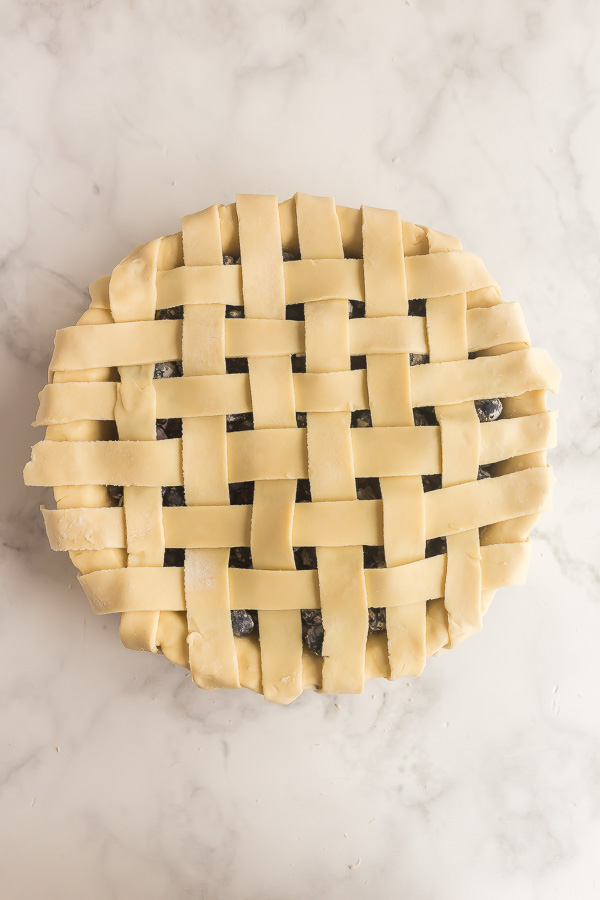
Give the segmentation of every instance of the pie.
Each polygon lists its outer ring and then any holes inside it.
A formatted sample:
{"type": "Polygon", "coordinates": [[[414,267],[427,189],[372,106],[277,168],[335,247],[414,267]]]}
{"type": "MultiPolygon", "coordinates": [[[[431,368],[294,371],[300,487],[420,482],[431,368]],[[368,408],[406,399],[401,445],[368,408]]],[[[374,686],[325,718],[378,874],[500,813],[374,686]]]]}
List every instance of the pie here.
{"type": "Polygon", "coordinates": [[[336,207],[333,199],[299,194],[279,205],[275,196],[240,195],[232,206],[213,206],[183,219],[181,233],[144,243],[90,288],[91,304],[75,326],[59,330],[35,425],[47,427],[24,472],[27,485],[53,486],[57,509],[42,509],[51,548],[69,552],[94,612],[121,614],[120,637],[126,647],[158,653],[188,669],[199,688],[247,687],[278,703],[289,703],[309,687],[328,693],[361,693],[366,678],[419,676],[428,656],[437,655],[476,632],[497,588],[524,583],[530,552],[528,536],[540,513],[549,509],[553,477],[545,453],[556,443],[556,414],[546,409],[546,390],[557,391],[560,375],[546,351],[532,348],[520,305],[502,302],[498,286],[477,256],[464,251],[456,238],[406,222],[394,210],[336,207]]]}

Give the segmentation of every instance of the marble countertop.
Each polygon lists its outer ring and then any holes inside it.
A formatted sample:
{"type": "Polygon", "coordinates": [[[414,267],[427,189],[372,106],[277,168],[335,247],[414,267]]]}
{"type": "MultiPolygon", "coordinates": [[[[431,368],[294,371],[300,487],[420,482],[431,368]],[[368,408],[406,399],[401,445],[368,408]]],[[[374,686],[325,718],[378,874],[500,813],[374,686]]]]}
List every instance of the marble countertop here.
{"type": "Polygon", "coordinates": [[[599,275],[600,6],[587,0],[495,3],[490,0],[291,3],[257,0],[164,4],[154,0],[36,3],[6,0],[0,37],[2,156],[0,306],[2,389],[0,550],[2,661],[0,681],[0,868],[4,900],[164,900],[282,900],[386,898],[417,900],[592,900],[600,895],[596,850],[600,839],[599,472],[599,275]],[[67,556],[49,551],[38,509],[45,492],[22,486],[21,469],[37,436],[31,427],[57,327],[73,323],[86,305],[86,286],[144,239],[178,230],[179,217],[215,202],[231,202],[237,191],[291,195],[297,190],[334,196],[343,205],[392,206],[406,218],[461,236],[465,247],[483,256],[507,298],[523,304],[535,345],[547,347],[563,371],[555,510],[537,527],[529,584],[499,593],[478,636],[428,666],[420,681],[368,684],[364,696],[322,697],[309,692],[289,708],[272,707],[250,692],[203,693],[166,660],[123,650],[114,618],[92,616],[67,556]]]}

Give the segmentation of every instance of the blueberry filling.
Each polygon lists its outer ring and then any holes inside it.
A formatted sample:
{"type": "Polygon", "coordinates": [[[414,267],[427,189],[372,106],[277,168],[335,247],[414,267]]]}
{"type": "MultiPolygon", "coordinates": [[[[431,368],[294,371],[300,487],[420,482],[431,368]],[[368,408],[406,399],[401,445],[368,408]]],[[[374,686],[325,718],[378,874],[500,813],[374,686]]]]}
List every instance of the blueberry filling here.
{"type": "Polygon", "coordinates": [[[184,488],[181,486],[168,486],[162,488],[162,502],[164,507],[181,507],[185,506],[185,497],[184,488]]]}
{"type": "Polygon", "coordinates": [[[372,419],[370,409],[362,409],[360,410],[353,410],[351,413],[351,428],[357,428],[372,427],[372,419]]]}
{"type": "Polygon", "coordinates": [[[426,300],[423,298],[409,300],[409,315],[422,317],[426,317],[426,300]]]}
{"type": "Polygon", "coordinates": [[[363,564],[365,569],[382,568],[386,568],[386,563],[384,547],[380,546],[365,545],[363,548],[363,564]]]}
{"type": "Polygon", "coordinates": [[[156,439],[160,440],[176,438],[181,438],[182,434],[182,419],[160,419],[156,421],[156,439]]]}
{"type": "Polygon", "coordinates": [[[177,548],[166,548],[164,554],[164,561],[163,563],[164,567],[183,567],[185,562],[185,549],[177,548]]]}
{"type": "Polygon", "coordinates": [[[254,495],[254,484],[253,480],[248,482],[241,482],[229,483],[229,489],[230,505],[250,505],[253,503],[254,495]]]}
{"type": "Polygon", "coordinates": [[[292,372],[297,373],[306,373],[306,357],[296,354],[291,356],[292,372]]]}
{"type": "Polygon", "coordinates": [[[434,407],[423,407],[419,408],[414,408],[413,413],[414,422],[416,426],[421,426],[436,425],[438,424],[435,412],[434,407]]]}
{"type": "Polygon", "coordinates": [[[381,490],[380,483],[378,478],[355,478],[357,498],[360,500],[372,500],[381,499],[381,490]]]}
{"type": "Polygon", "coordinates": [[[226,365],[226,374],[245,374],[249,371],[247,358],[239,357],[227,357],[225,361],[226,365]]]}
{"type": "Polygon", "coordinates": [[[297,570],[302,570],[317,569],[317,564],[316,547],[294,547],[293,549],[295,564],[297,570]]]}
{"type": "Polygon", "coordinates": [[[296,487],[296,494],[295,503],[312,502],[312,497],[310,487],[310,483],[308,479],[298,479],[296,487]]]}
{"type": "Polygon", "coordinates": [[[386,630],[386,608],[369,608],[368,612],[369,624],[369,633],[379,633],[386,630]]]}
{"type": "Polygon", "coordinates": [[[429,361],[429,356],[426,354],[410,353],[410,365],[413,366],[427,364],[429,361]]]}
{"type": "Polygon", "coordinates": [[[440,489],[442,485],[441,474],[432,474],[428,475],[422,475],[423,489],[426,493],[427,492],[434,490],[440,489]]]}
{"type": "Polygon", "coordinates": [[[165,362],[160,362],[155,364],[154,371],[154,379],[158,379],[176,377],[182,377],[182,367],[180,362],[176,361],[167,361],[165,362]]]}
{"type": "Polygon", "coordinates": [[[155,317],[156,320],[172,320],[183,319],[183,306],[175,306],[177,307],[165,308],[167,309],[156,310],[155,317]]]}
{"type": "Polygon", "coordinates": [[[248,569],[252,568],[252,561],[251,552],[249,547],[239,546],[241,547],[234,547],[230,548],[229,565],[230,568],[241,568],[248,569]]]}
{"type": "Polygon", "coordinates": [[[254,426],[253,421],[253,413],[242,413],[240,414],[228,414],[226,417],[226,428],[227,432],[247,431],[252,430],[254,426]]]}
{"type": "Polygon", "coordinates": [[[503,407],[502,401],[498,398],[491,399],[475,400],[475,406],[479,419],[479,421],[483,423],[495,421],[502,415],[503,407]]]}
{"type": "Polygon", "coordinates": [[[111,498],[115,501],[114,505],[119,506],[123,506],[123,496],[124,498],[123,486],[119,485],[107,485],[107,490],[111,498]]]}
{"type": "Polygon", "coordinates": [[[429,558],[434,556],[441,555],[446,553],[446,537],[438,537],[433,539],[426,541],[425,558],[429,558]]]}
{"type": "Polygon", "coordinates": [[[231,610],[231,619],[233,634],[237,637],[241,637],[249,635],[254,629],[255,625],[254,620],[247,610],[231,610]]]}

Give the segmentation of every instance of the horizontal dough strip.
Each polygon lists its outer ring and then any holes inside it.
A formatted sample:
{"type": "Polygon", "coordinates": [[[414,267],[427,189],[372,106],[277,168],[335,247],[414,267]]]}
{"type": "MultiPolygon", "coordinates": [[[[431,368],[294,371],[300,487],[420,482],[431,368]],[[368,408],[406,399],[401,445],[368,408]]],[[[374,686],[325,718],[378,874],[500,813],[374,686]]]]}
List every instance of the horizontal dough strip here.
{"type": "MultiPolygon", "coordinates": [[[[517,396],[530,390],[547,389],[555,391],[559,382],[558,373],[545,350],[527,349],[479,359],[414,366],[411,371],[413,406],[432,406],[495,397],[517,396]],[[434,370],[442,367],[436,378],[434,370]]],[[[154,379],[158,418],[180,418],[248,412],[252,410],[249,376],[245,374],[223,374],[154,379]]],[[[39,394],[40,403],[35,425],[62,424],[83,419],[112,421],[117,397],[117,382],[56,382],[45,387],[39,394]]],[[[293,373],[296,411],[330,411],[362,409],[369,407],[366,370],[324,373],[293,373]]]]}
{"type": "Polygon", "coordinates": [[[415,366],[411,371],[411,394],[414,407],[450,405],[477,399],[514,396],[533,390],[549,390],[555,393],[560,382],[560,374],[547,351],[536,348],[528,348],[494,356],[482,357],[471,360],[454,361],[415,366]]]}
{"type": "MultiPolygon", "coordinates": [[[[480,258],[473,254],[459,251],[404,258],[408,299],[427,298],[470,292],[496,285],[480,258]]],[[[305,259],[283,263],[286,304],[303,303],[335,298],[365,301],[363,259],[341,259],[305,259]]],[[[243,305],[242,266],[200,266],[185,266],[157,273],[157,308],[161,309],[190,304],[218,303],[233,306],[243,305]]]]}
{"type": "MultiPolygon", "coordinates": [[[[137,365],[181,359],[182,320],[156,320],[152,321],[71,326],[57,331],[50,371],[71,371],[99,367],[137,365]]],[[[228,357],[256,357],[305,354],[304,323],[290,320],[225,319],[225,350],[228,357]]],[[[428,352],[425,318],[414,316],[352,318],[349,323],[351,354],[414,352],[422,354],[428,352]]],[[[475,351],[507,343],[529,343],[529,337],[519,304],[499,304],[491,307],[472,309],[467,312],[468,350],[475,351]]]]}
{"type": "MultiPolygon", "coordinates": [[[[181,611],[185,609],[183,568],[164,568],[137,567],[118,569],[102,570],[78,577],[96,614],[138,611],[181,611]]],[[[230,608],[266,610],[320,608],[318,570],[292,571],[274,571],[229,568],[230,608]]],[[[392,568],[364,570],[369,607],[395,607],[434,599],[443,596],[447,556],[441,555],[392,568]]],[[[481,548],[483,590],[492,590],[509,585],[522,584],[525,580],[530,553],[529,542],[489,545],[481,548]]]]}
{"type": "MultiPolygon", "coordinates": [[[[539,513],[549,508],[553,478],[551,468],[538,467],[429,492],[424,496],[427,539],[453,534],[518,517],[539,513]]],[[[350,500],[295,504],[292,522],[292,546],[383,546],[383,506],[381,500],[364,501],[350,500]]],[[[166,546],[177,548],[209,548],[250,546],[252,507],[248,505],[225,506],[164,507],[162,511],[166,546]]],[[[43,511],[50,544],[54,550],[84,550],[126,547],[124,510],[118,507],[106,508],[84,508],[43,511]]]]}
{"type": "MultiPolygon", "coordinates": [[[[183,418],[252,412],[249,374],[224,374],[162,379],[155,380],[157,418],[183,418]]],[[[61,424],[86,419],[104,421],[113,420],[118,388],[117,382],[59,382],[45,386],[40,395],[40,405],[35,425],[61,424]]],[[[367,376],[364,370],[314,374],[294,373],[293,378],[296,410],[306,412],[348,411],[368,408],[367,376]]]]}
{"type": "MultiPolygon", "coordinates": [[[[31,460],[24,468],[25,483],[45,486],[80,484],[109,484],[147,486],[183,485],[181,438],[158,441],[114,441],[70,442],[42,441],[33,446],[31,460]]],[[[356,477],[438,474],[442,471],[439,426],[399,427],[351,428],[351,435],[356,477]]],[[[306,429],[291,428],[241,431],[227,434],[227,461],[229,482],[308,477],[306,429]]],[[[480,460],[482,465],[550,448],[556,445],[556,412],[546,412],[537,414],[485,423],[480,426],[481,443],[480,460]]]]}

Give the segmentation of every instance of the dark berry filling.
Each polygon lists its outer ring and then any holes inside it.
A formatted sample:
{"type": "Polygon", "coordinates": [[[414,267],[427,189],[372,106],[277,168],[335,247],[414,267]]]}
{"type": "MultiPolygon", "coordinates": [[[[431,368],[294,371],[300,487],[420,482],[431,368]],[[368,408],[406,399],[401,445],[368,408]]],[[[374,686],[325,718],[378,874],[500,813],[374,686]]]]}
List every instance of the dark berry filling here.
{"type": "Polygon", "coordinates": [[[185,506],[185,497],[184,488],[181,486],[167,486],[162,488],[162,498],[163,506],[168,507],[181,507],[185,506]]]}
{"type": "Polygon", "coordinates": [[[381,486],[378,478],[355,478],[357,498],[360,500],[372,500],[381,499],[381,486]]]}
{"type": "Polygon", "coordinates": [[[180,362],[176,361],[167,361],[165,362],[160,362],[155,364],[154,371],[154,379],[158,379],[176,377],[182,377],[182,366],[180,362]]]}
{"type": "Polygon", "coordinates": [[[232,628],[234,636],[239,637],[247,636],[254,630],[255,624],[254,619],[247,610],[231,610],[231,618],[232,628]]]}
{"type": "Polygon", "coordinates": [[[503,408],[502,401],[498,398],[494,398],[475,401],[475,406],[480,422],[484,423],[498,420],[502,414],[503,408]]]}

